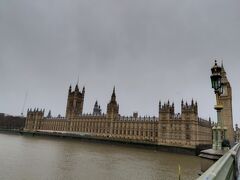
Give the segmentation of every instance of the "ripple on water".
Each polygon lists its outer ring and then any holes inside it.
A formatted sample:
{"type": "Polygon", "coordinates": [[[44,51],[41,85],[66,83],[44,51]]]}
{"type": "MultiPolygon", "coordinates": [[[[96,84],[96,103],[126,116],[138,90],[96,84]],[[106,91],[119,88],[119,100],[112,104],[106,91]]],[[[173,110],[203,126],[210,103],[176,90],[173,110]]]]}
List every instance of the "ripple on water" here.
{"type": "Polygon", "coordinates": [[[178,179],[178,166],[180,163],[183,179],[195,179],[200,169],[199,161],[198,157],[163,152],[146,149],[116,145],[104,144],[89,142],[82,142],[77,140],[43,137],[36,137],[0,134],[0,163],[0,179],[37,180],[47,179],[52,180],[76,180],[74,179],[88,180],[159,180],[178,179]]]}

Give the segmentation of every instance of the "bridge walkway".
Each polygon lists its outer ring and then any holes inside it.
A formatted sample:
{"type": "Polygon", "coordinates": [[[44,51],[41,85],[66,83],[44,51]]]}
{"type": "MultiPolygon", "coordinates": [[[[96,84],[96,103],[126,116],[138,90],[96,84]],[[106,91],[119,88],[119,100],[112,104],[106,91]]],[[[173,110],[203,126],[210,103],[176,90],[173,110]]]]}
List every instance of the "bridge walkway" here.
{"type": "Polygon", "coordinates": [[[238,143],[231,149],[226,153],[217,161],[205,172],[196,180],[236,180],[234,179],[240,180],[240,172],[239,174],[240,166],[240,143],[238,143]]]}

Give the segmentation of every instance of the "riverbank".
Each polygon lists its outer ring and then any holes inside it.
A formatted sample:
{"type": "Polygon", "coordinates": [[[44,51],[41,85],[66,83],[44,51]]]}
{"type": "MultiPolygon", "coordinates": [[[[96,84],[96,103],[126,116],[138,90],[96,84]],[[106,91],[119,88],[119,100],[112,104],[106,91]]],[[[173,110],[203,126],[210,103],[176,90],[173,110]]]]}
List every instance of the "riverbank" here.
{"type": "Polygon", "coordinates": [[[38,131],[34,132],[18,130],[0,130],[1,133],[12,133],[27,136],[38,136],[57,137],[62,138],[77,139],[83,141],[93,142],[96,143],[113,144],[125,146],[130,146],[142,148],[153,149],[159,151],[176,153],[180,154],[195,155],[199,155],[200,151],[206,149],[207,149],[211,146],[200,146],[195,149],[191,148],[179,147],[174,146],[158,145],[154,144],[150,142],[143,142],[145,143],[134,141],[130,141],[108,137],[104,137],[92,136],[87,134],[75,133],[63,132],[49,131],[38,131]]]}

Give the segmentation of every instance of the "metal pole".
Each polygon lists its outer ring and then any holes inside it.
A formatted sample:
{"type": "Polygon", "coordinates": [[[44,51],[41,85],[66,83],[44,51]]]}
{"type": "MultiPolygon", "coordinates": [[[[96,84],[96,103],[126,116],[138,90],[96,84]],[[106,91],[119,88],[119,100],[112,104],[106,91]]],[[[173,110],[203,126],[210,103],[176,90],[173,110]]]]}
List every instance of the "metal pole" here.
{"type": "Polygon", "coordinates": [[[223,108],[219,101],[220,94],[217,92],[216,91],[216,96],[217,106],[216,104],[215,108],[217,112],[217,148],[218,150],[222,150],[222,142],[224,137],[222,136],[224,136],[222,130],[223,132],[223,126],[221,118],[221,111],[223,108]]]}
{"type": "Polygon", "coordinates": [[[212,148],[215,150],[217,150],[217,136],[216,127],[214,124],[212,131],[213,129],[213,143],[212,148]]]}

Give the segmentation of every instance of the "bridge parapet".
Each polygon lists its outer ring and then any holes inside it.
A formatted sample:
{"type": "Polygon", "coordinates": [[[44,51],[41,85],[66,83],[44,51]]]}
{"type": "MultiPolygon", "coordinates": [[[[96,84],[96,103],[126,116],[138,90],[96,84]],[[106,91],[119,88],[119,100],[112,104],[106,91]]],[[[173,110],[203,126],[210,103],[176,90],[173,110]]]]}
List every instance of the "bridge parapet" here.
{"type": "Polygon", "coordinates": [[[238,178],[239,176],[239,165],[240,167],[239,158],[240,160],[239,155],[240,143],[238,143],[231,149],[227,152],[215,163],[204,173],[196,180],[233,180],[238,178]]]}

